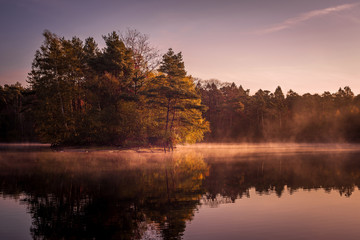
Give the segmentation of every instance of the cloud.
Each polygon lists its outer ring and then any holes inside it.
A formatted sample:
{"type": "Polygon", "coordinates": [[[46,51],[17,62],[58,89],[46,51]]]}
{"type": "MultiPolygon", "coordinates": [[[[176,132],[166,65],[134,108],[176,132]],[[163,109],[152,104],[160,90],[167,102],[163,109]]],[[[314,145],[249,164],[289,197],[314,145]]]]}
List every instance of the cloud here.
{"type": "Polygon", "coordinates": [[[288,29],[302,22],[304,22],[317,17],[328,15],[333,13],[337,13],[343,11],[352,9],[360,5],[360,3],[355,3],[351,4],[345,4],[327,8],[319,10],[315,10],[304,13],[292,18],[287,19],[284,21],[280,23],[264,29],[259,30],[254,32],[256,34],[262,35],[277,32],[286,29],[288,29]]]}

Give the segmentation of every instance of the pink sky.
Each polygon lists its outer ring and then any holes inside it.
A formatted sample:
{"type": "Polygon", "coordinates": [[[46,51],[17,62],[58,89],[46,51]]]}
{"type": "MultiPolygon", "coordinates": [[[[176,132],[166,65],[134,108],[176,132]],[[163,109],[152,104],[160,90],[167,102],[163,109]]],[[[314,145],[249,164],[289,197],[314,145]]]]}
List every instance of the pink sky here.
{"type": "Polygon", "coordinates": [[[283,0],[244,0],[240,1],[228,0],[219,2],[214,0],[174,1],[151,0],[147,1],[68,1],[21,0],[17,1],[1,0],[3,3],[0,12],[0,26],[3,33],[0,49],[0,84],[19,82],[24,83],[35,52],[41,46],[43,29],[47,29],[61,36],[70,37],[76,35],[83,39],[91,35],[103,46],[101,36],[115,30],[124,30],[128,27],[135,28],[142,32],[150,35],[150,41],[164,53],[170,46],[176,51],[182,51],[188,74],[203,79],[215,78],[222,81],[233,82],[250,90],[252,94],[260,88],[274,91],[279,84],[285,92],[291,89],[299,93],[321,93],[325,91],[336,92],[339,87],[350,86],[356,94],[360,94],[360,6],[358,1],[330,0],[326,1],[316,0],[287,1],[283,0]]]}

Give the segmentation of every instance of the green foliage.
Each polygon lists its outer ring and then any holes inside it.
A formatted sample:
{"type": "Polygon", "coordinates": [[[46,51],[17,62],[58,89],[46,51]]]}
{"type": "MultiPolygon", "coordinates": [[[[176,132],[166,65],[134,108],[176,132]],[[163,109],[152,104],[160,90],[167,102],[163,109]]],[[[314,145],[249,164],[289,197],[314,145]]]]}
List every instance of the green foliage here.
{"type": "Polygon", "coordinates": [[[152,108],[157,109],[157,124],[158,128],[155,131],[155,136],[162,136],[165,145],[171,147],[173,143],[179,143],[187,142],[192,143],[202,140],[204,132],[209,130],[208,124],[202,116],[202,112],[203,108],[199,94],[196,91],[192,77],[185,77],[185,71],[181,53],[176,54],[170,49],[163,57],[159,70],[162,74],[152,78],[148,83],[144,92],[147,104],[152,108]]]}
{"type": "Polygon", "coordinates": [[[184,63],[182,57],[182,53],[180,52],[176,55],[171,48],[170,48],[166,54],[164,55],[160,66],[159,71],[166,74],[170,77],[179,77],[181,78],[186,76],[186,73],[184,63]]]}
{"type": "Polygon", "coordinates": [[[159,75],[155,72],[150,72],[149,66],[153,66],[157,56],[154,51],[147,43],[147,38],[137,34],[132,40],[141,39],[137,44],[127,39],[126,45],[117,33],[113,32],[103,37],[106,45],[104,49],[99,50],[93,38],[87,38],[83,43],[79,38],[75,37],[69,40],[58,36],[48,31],[44,31],[44,42],[36,54],[28,81],[36,96],[36,101],[33,101],[36,125],[36,130],[41,140],[55,144],[104,144],[125,145],[134,144],[145,145],[150,138],[156,138],[160,144],[175,138],[180,142],[191,142],[200,141],[207,128],[207,123],[202,117],[201,113],[202,105],[191,78],[187,78],[181,53],[175,54],[171,50],[163,56],[163,61],[159,70],[165,74],[159,75]],[[167,117],[164,123],[164,113],[167,117]]]}
{"type": "Polygon", "coordinates": [[[16,83],[16,84],[0,86],[0,142],[32,141],[36,140],[35,134],[33,131],[33,124],[32,117],[33,119],[31,104],[30,104],[34,99],[34,95],[32,91],[28,89],[23,88],[20,83],[16,83]]]}
{"type": "Polygon", "coordinates": [[[285,141],[318,142],[359,141],[359,122],[357,121],[360,117],[359,99],[359,95],[355,97],[350,88],[346,87],[333,94],[326,92],[320,96],[317,94],[312,95],[307,93],[301,96],[290,89],[285,98],[280,86],[273,93],[259,89],[253,96],[249,96],[249,90],[245,91],[241,86],[239,88],[234,84],[225,83],[223,84],[218,81],[210,80],[208,81],[199,81],[197,85],[198,90],[201,94],[202,101],[208,108],[204,115],[210,123],[211,129],[211,133],[206,136],[205,140],[210,141],[285,141]]]}
{"type": "Polygon", "coordinates": [[[78,135],[78,127],[81,121],[81,117],[84,94],[83,87],[84,78],[83,65],[84,63],[83,44],[81,40],[77,38],[70,40],[66,40],[55,35],[45,30],[44,34],[45,40],[43,44],[36,53],[31,73],[29,75],[29,82],[36,95],[37,100],[35,104],[36,129],[41,139],[45,141],[54,143],[67,142],[72,142],[78,135]]]}

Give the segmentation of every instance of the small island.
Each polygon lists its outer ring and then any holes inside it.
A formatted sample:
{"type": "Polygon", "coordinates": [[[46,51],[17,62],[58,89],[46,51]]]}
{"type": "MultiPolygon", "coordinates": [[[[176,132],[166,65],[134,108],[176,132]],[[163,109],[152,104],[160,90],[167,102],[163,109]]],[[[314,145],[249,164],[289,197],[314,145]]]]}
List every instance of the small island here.
{"type": "Polygon", "coordinates": [[[158,50],[150,44],[148,36],[134,29],[129,29],[124,33],[120,34],[113,32],[103,36],[105,47],[101,50],[92,37],[82,40],[77,37],[67,39],[45,30],[43,43],[36,52],[28,79],[29,86],[25,87],[18,83],[9,85],[0,86],[1,142],[38,142],[49,143],[53,146],[109,146],[126,148],[131,147],[161,147],[165,150],[172,150],[176,144],[202,142],[360,142],[360,95],[355,96],[348,85],[334,93],[312,94],[308,93],[301,95],[290,89],[285,96],[280,86],[273,92],[261,89],[251,96],[250,90],[232,83],[224,83],[216,79],[202,80],[187,74],[181,51],[177,54],[170,48],[167,53],[160,55],[158,50]]]}

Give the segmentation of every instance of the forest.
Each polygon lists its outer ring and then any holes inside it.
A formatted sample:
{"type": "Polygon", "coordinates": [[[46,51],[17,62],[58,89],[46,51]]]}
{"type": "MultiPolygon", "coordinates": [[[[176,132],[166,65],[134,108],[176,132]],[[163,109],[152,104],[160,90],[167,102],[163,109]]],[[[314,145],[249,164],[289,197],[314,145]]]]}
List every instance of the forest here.
{"type": "Polygon", "coordinates": [[[105,47],[101,50],[92,37],[83,41],[76,37],[69,40],[47,31],[44,32],[44,42],[36,53],[28,79],[29,87],[25,88],[18,84],[1,87],[1,141],[19,141],[35,140],[56,145],[104,145],[127,146],[160,145],[172,148],[174,144],[185,142],[191,143],[202,140],[204,132],[209,131],[209,124],[202,116],[203,107],[200,96],[195,89],[193,78],[187,76],[181,53],[174,53],[171,48],[161,57],[156,49],[150,46],[147,36],[129,28],[125,34],[119,35],[115,31],[104,36],[105,47]]]}
{"type": "Polygon", "coordinates": [[[205,139],[210,142],[299,142],[360,142],[360,95],[355,96],[350,87],[339,88],[336,93],[325,92],[322,94],[311,94],[307,93],[302,95],[290,90],[285,95],[282,91],[281,87],[277,87],[273,93],[267,90],[258,90],[255,94],[250,95],[250,89],[244,90],[242,86],[237,87],[235,83],[222,83],[217,80],[210,80],[206,81],[198,81],[196,86],[201,95],[202,102],[207,108],[203,115],[210,123],[211,132],[207,133],[205,139]]]}
{"type": "Polygon", "coordinates": [[[0,86],[0,142],[44,142],[56,145],[93,145],[134,146],[166,146],[170,148],[179,143],[214,142],[360,142],[360,95],[355,96],[349,86],[341,88],[335,93],[325,92],[321,94],[299,94],[290,89],[285,95],[279,85],[273,92],[261,89],[253,94],[234,83],[225,83],[215,79],[205,80],[195,78],[186,73],[182,52],[176,53],[170,48],[163,56],[150,44],[148,36],[129,28],[125,33],[113,32],[103,36],[105,47],[101,49],[91,36],[83,41],[77,37],[66,39],[48,31],[43,32],[44,41],[36,52],[27,81],[29,86],[23,86],[19,83],[0,86]]]}

